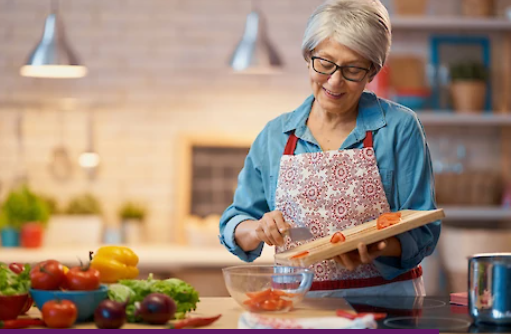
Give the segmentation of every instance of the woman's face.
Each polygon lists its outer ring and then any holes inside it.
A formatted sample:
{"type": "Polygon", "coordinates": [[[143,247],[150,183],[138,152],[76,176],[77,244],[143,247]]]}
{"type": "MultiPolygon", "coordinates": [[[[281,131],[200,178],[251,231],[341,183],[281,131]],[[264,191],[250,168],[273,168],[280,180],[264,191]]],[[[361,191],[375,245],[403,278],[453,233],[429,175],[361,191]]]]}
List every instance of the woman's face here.
{"type": "MultiPolygon", "coordinates": [[[[310,80],[315,100],[323,110],[333,113],[347,113],[354,110],[367,83],[370,82],[371,71],[367,72],[361,82],[357,82],[346,80],[343,76],[340,69],[331,75],[318,73],[313,68],[311,58],[308,64],[310,80]]],[[[311,56],[319,57],[330,61],[340,66],[350,65],[368,69],[371,67],[371,62],[343,45],[330,39],[326,39],[316,47],[311,56]]],[[[318,71],[322,65],[316,65],[318,71]]]]}

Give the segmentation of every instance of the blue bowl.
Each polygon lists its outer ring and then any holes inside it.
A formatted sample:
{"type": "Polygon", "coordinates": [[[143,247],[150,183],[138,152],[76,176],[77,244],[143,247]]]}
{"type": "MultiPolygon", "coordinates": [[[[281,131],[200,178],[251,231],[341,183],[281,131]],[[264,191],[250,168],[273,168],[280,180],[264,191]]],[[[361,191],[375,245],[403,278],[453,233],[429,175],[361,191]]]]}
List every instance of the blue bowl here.
{"type": "Polygon", "coordinates": [[[42,310],[43,305],[48,301],[57,299],[73,301],[77,309],[77,322],[82,322],[92,320],[94,316],[94,312],[97,306],[104,300],[108,298],[108,287],[102,284],[98,290],[88,291],[76,291],[44,290],[40,290],[30,289],[30,294],[32,297],[39,310],[42,310]]]}

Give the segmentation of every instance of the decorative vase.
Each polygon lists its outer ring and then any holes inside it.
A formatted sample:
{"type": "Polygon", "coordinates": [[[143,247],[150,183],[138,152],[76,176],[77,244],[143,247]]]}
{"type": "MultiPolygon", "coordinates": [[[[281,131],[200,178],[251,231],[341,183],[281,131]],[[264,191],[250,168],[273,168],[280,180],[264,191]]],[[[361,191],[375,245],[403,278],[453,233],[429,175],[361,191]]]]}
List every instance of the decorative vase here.
{"type": "Polygon", "coordinates": [[[457,112],[470,113],[479,113],[483,111],[485,106],[486,88],[485,82],[475,80],[477,81],[458,81],[452,82],[450,87],[453,104],[454,107],[457,112]]]}
{"type": "Polygon", "coordinates": [[[493,16],[495,7],[494,0],[462,0],[462,15],[469,17],[488,17],[493,16]]]}
{"type": "Polygon", "coordinates": [[[394,0],[394,14],[401,16],[421,16],[425,15],[427,6],[427,0],[394,0]]]}
{"type": "Polygon", "coordinates": [[[29,222],[31,223],[26,223],[22,226],[21,231],[20,238],[21,246],[28,248],[37,248],[41,247],[43,240],[43,235],[44,231],[43,227],[40,223],[36,222],[29,222]]]}
{"type": "Polygon", "coordinates": [[[1,229],[1,238],[2,246],[5,247],[19,247],[20,245],[20,235],[19,231],[9,227],[1,229]]]}
{"type": "Polygon", "coordinates": [[[142,222],[137,219],[124,219],[121,225],[122,235],[122,239],[123,243],[130,245],[142,244],[142,222]]]}

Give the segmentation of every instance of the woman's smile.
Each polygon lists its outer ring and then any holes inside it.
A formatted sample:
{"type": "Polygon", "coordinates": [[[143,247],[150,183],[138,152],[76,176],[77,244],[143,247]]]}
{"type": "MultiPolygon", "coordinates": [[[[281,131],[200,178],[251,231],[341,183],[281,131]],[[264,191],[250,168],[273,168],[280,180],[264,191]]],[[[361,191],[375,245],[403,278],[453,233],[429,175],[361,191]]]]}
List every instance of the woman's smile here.
{"type": "Polygon", "coordinates": [[[344,93],[338,93],[331,91],[326,88],[322,87],[322,88],[324,91],[326,96],[331,99],[336,100],[341,99],[344,95],[344,93]]]}

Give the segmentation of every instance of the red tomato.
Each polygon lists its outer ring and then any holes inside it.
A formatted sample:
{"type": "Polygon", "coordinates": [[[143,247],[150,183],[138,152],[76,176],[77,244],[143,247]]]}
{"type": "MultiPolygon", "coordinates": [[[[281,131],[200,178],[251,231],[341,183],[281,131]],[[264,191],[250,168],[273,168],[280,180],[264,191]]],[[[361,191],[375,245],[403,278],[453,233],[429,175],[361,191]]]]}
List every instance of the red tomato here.
{"type": "Polygon", "coordinates": [[[44,304],[41,311],[43,319],[48,328],[68,328],[72,326],[75,322],[77,317],[77,309],[74,303],[68,300],[50,300],[44,304]]]}
{"type": "Polygon", "coordinates": [[[93,290],[97,290],[100,285],[100,272],[88,265],[84,267],[79,266],[71,268],[66,275],[66,287],[70,290],[82,290],[86,291],[93,290]]]}
{"type": "Polygon", "coordinates": [[[30,273],[31,283],[31,288],[38,290],[57,290],[62,283],[65,279],[64,269],[62,264],[55,260],[49,260],[42,262],[38,263],[35,267],[33,267],[30,273]]]}

